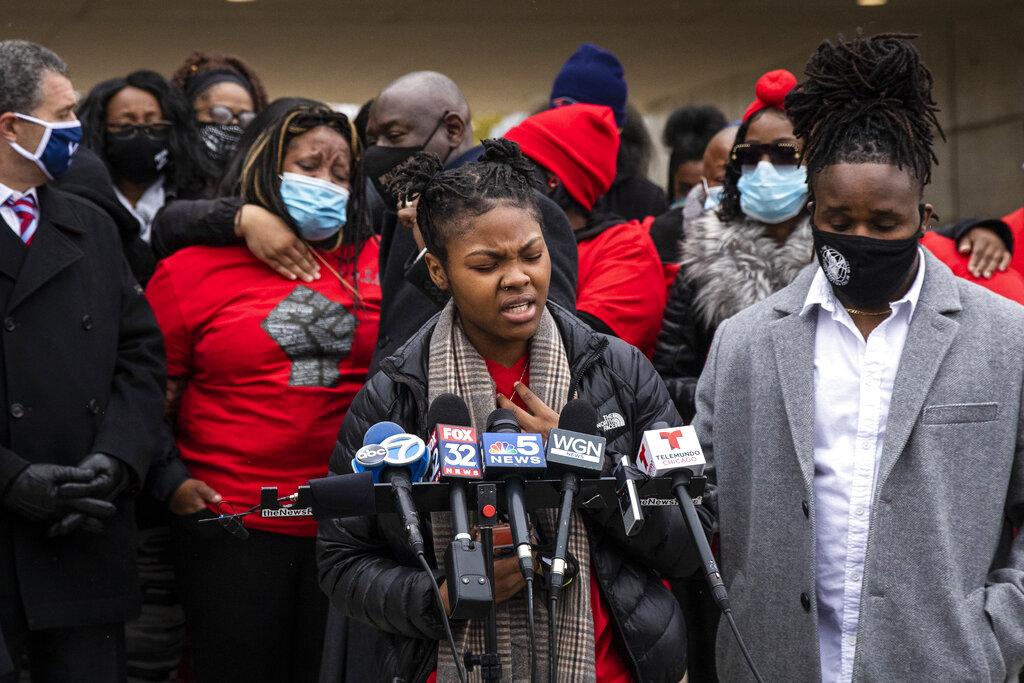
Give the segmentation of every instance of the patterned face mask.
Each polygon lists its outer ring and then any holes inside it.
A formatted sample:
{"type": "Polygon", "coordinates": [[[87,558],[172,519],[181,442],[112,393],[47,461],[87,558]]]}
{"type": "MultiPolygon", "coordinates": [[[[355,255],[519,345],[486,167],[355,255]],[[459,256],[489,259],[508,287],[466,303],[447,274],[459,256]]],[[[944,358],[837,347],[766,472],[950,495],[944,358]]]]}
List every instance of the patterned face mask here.
{"type": "Polygon", "coordinates": [[[203,123],[200,127],[200,136],[205,145],[207,154],[211,160],[221,167],[225,166],[237,148],[243,129],[240,125],[231,124],[203,123]]]}

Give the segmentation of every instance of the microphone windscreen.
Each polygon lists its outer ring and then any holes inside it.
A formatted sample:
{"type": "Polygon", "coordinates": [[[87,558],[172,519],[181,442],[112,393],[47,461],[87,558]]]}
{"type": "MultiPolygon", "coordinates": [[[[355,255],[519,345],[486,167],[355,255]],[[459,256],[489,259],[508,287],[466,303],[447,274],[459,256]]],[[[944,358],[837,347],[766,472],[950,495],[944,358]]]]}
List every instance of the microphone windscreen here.
{"type": "Polygon", "coordinates": [[[372,476],[369,472],[353,473],[310,480],[309,484],[313,515],[318,520],[375,514],[375,497],[372,476]]]}
{"type": "Polygon", "coordinates": [[[599,416],[595,408],[587,401],[583,399],[575,399],[568,402],[563,408],[559,417],[558,428],[564,430],[577,432],[582,434],[597,435],[598,431],[597,427],[599,416]]]}
{"type": "Polygon", "coordinates": [[[469,408],[463,399],[455,394],[445,393],[437,397],[431,404],[427,413],[427,421],[428,433],[433,431],[439,423],[455,426],[472,426],[472,422],[469,408]]]}
{"type": "Polygon", "coordinates": [[[363,446],[380,444],[385,439],[390,436],[397,434],[405,433],[404,429],[396,423],[388,421],[383,421],[375,424],[366,431],[363,441],[363,446]]]}
{"type": "Polygon", "coordinates": [[[491,412],[486,421],[486,432],[522,432],[514,413],[511,410],[498,408],[491,412]]]}

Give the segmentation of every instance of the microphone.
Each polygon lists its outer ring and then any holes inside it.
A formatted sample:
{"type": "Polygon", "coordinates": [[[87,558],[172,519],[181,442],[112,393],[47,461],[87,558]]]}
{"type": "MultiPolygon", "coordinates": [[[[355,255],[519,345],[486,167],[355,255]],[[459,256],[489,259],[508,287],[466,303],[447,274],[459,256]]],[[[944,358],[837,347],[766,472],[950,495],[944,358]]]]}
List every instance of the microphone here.
{"type": "Polygon", "coordinates": [[[472,428],[469,410],[464,400],[453,394],[442,394],[435,399],[427,412],[427,424],[432,429],[428,445],[432,470],[430,481],[449,481],[449,492],[452,511],[452,525],[455,539],[470,540],[468,516],[466,501],[466,481],[482,479],[482,474],[476,430],[472,428]]]}
{"type": "Polygon", "coordinates": [[[561,506],[559,514],[555,548],[550,573],[550,599],[556,600],[564,578],[566,565],[565,560],[575,495],[580,490],[580,477],[599,477],[602,470],[606,441],[604,437],[596,436],[599,415],[590,403],[581,399],[574,399],[566,404],[561,413],[558,428],[550,430],[546,453],[547,474],[561,475],[561,506]]]}
{"type": "Polygon", "coordinates": [[[634,536],[642,530],[645,520],[635,479],[631,473],[632,465],[628,454],[621,454],[618,464],[613,473],[617,480],[617,487],[616,491],[625,532],[627,536],[634,536]]]}
{"type": "Polygon", "coordinates": [[[762,679],[743,640],[731,611],[728,593],[692,500],[686,487],[692,478],[703,476],[706,460],[695,430],[692,426],[670,427],[665,422],[656,422],[644,433],[637,464],[651,477],[671,477],[674,490],[688,529],[698,551],[706,578],[713,597],[728,622],[743,656],[756,682],[761,683],[762,679]]]}
{"type": "Polygon", "coordinates": [[[558,661],[557,631],[555,627],[555,619],[558,597],[563,584],[566,564],[565,560],[572,519],[575,494],[579,491],[581,476],[599,477],[602,469],[606,442],[605,438],[596,436],[599,415],[593,406],[585,400],[573,399],[563,407],[557,428],[549,432],[546,455],[548,472],[561,475],[561,505],[559,513],[555,545],[549,577],[549,682],[557,681],[558,661]]]}
{"type": "Polygon", "coordinates": [[[482,474],[476,430],[472,426],[470,412],[464,400],[453,394],[442,394],[433,401],[427,413],[427,423],[431,430],[428,447],[432,469],[431,481],[448,481],[453,533],[445,558],[445,570],[452,616],[459,619],[482,618],[489,613],[493,595],[482,548],[470,535],[466,495],[466,482],[482,479],[482,474]]]}
{"type": "Polygon", "coordinates": [[[375,500],[372,475],[369,471],[308,480],[312,506],[313,516],[318,520],[365,515],[375,510],[375,500]]]}
{"type": "MultiPolygon", "coordinates": [[[[393,423],[382,422],[371,427],[364,438],[364,444],[386,434],[379,444],[386,452],[382,462],[369,470],[375,481],[390,484],[402,523],[406,530],[411,548],[416,555],[424,554],[424,542],[421,530],[419,516],[411,494],[412,482],[421,480],[429,465],[430,457],[423,440],[416,436],[402,432],[392,433],[396,427],[401,430],[399,426],[393,423]]],[[[358,459],[353,459],[354,470],[359,464],[358,459]]],[[[359,450],[363,451],[374,444],[368,444],[359,450]]],[[[378,457],[374,454],[373,461],[378,457]]]]}
{"type": "Polygon", "coordinates": [[[496,409],[488,416],[486,431],[482,436],[483,457],[487,479],[493,479],[495,475],[505,481],[506,501],[513,544],[516,548],[521,571],[527,580],[532,580],[534,568],[524,496],[524,479],[542,476],[545,470],[545,459],[541,434],[522,433],[513,413],[505,409],[496,409]]]}
{"type": "Polygon", "coordinates": [[[638,457],[638,464],[650,477],[670,477],[688,529],[696,545],[711,592],[716,602],[723,611],[731,611],[725,586],[695,508],[686,487],[692,478],[702,476],[706,461],[693,426],[671,427],[661,421],[652,425],[652,429],[644,432],[638,457]]]}
{"type": "Polygon", "coordinates": [[[373,478],[373,483],[381,483],[380,476],[384,467],[384,462],[387,455],[387,449],[380,445],[387,438],[404,432],[403,428],[394,422],[382,421],[371,426],[364,435],[363,444],[356,452],[352,461],[352,468],[355,473],[370,472],[373,478]]]}

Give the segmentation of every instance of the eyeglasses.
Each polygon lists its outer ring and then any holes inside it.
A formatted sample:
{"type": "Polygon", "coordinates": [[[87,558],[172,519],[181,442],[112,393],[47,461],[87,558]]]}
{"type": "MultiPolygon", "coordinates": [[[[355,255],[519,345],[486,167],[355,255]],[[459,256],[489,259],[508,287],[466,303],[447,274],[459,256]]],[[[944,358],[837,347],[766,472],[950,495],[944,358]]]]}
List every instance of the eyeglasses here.
{"type": "Polygon", "coordinates": [[[172,125],[170,121],[157,121],[143,124],[108,124],[106,128],[107,132],[113,135],[127,139],[134,138],[140,131],[151,139],[158,140],[166,138],[172,125]]]}
{"type": "Polygon", "coordinates": [[[784,142],[774,142],[761,144],[741,143],[734,146],[730,158],[742,166],[757,165],[766,154],[770,162],[774,165],[797,165],[801,158],[801,153],[797,144],[784,142]]]}
{"type": "Polygon", "coordinates": [[[243,128],[247,127],[256,117],[256,113],[251,111],[245,111],[236,113],[228,107],[221,105],[215,105],[206,110],[208,114],[214,123],[226,125],[236,121],[243,128]]]}

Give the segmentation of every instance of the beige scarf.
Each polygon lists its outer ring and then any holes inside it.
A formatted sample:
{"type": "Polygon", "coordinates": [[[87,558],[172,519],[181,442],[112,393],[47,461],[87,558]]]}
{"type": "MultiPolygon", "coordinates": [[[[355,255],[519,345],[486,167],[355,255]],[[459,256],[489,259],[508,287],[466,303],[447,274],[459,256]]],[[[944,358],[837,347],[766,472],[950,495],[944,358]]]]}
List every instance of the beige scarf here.
{"type": "MultiPolygon", "coordinates": [[[[450,301],[442,312],[431,337],[429,355],[428,398],[430,403],[442,393],[453,393],[463,398],[469,407],[474,427],[480,432],[485,429],[487,416],[496,408],[496,389],[484,361],[465,335],[453,305],[450,301]]],[[[575,581],[561,592],[556,612],[556,627],[558,631],[558,680],[568,683],[595,681],[594,631],[589,585],[590,578],[589,545],[582,519],[575,512],[568,548],[580,561],[580,571],[575,581]]],[[[553,410],[560,411],[567,401],[570,382],[570,371],[565,350],[553,317],[545,310],[538,330],[530,344],[529,387],[553,410]]],[[[520,593],[497,607],[498,652],[502,663],[502,681],[520,683],[530,682],[531,674],[525,592],[520,593]]],[[[548,614],[545,591],[539,589],[542,578],[535,580],[535,642],[540,680],[547,681],[548,641],[548,614]]],[[[452,623],[453,633],[460,656],[467,649],[479,655],[484,649],[484,623],[481,619],[452,623]]],[[[430,513],[435,554],[441,563],[452,536],[450,513],[430,513]]],[[[447,683],[459,680],[448,644],[441,641],[438,652],[438,682],[447,683]]],[[[558,510],[534,511],[530,517],[548,539],[555,539],[558,510]]],[[[470,682],[482,680],[478,668],[469,677],[470,682]]]]}

